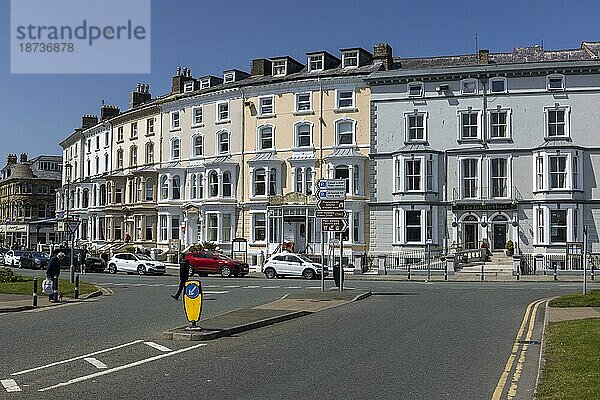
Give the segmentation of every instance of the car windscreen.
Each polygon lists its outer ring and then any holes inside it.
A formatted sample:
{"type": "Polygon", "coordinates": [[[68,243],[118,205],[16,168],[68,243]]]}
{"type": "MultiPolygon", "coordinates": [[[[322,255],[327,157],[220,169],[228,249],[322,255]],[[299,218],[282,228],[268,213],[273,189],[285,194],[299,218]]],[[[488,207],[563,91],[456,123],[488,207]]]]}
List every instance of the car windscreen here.
{"type": "Polygon", "coordinates": [[[47,254],[40,252],[34,252],[32,253],[33,257],[40,258],[48,258],[47,254]]]}
{"type": "Polygon", "coordinates": [[[25,256],[26,254],[26,252],[20,251],[15,251],[14,254],[16,256],[25,256]]]}
{"type": "Polygon", "coordinates": [[[309,262],[313,262],[312,260],[305,255],[303,254],[296,254],[297,257],[304,261],[309,262]]]}
{"type": "Polygon", "coordinates": [[[226,260],[230,260],[232,259],[228,256],[224,254],[218,254],[218,257],[221,259],[226,260]]]}
{"type": "Polygon", "coordinates": [[[151,261],[153,260],[149,257],[145,255],[141,254],[136,254],[137,258],[141,260],[151,261]]]}

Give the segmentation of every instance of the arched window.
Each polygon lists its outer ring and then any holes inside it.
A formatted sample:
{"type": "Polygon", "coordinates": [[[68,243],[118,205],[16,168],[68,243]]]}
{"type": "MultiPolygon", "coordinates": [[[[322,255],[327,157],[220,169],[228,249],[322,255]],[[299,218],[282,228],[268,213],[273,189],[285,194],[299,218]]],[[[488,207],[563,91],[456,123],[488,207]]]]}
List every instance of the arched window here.
{"type": "Polygon", "coordinates": [[[149,177],[149,178],[146,179],[145,196],[145,200],[148,201],[153,201],[154,199],[154,184],[153,179],[149,177]]]}
{"type": "Polygon", "coordinates": [[[295,142],[297,147],[309,147],[312,145],[311,124],[309,123],[298,123],[295,127],[296,138],[295,142]]]}
{"type": "Polygon", "coordinates": [[[198,180],[199,178],[199,182],[198,186],[199,188],[198,192],[199,196],[200,199],[204,198],[204,178],[203,174],[200,174],[198,180]]]}
{"type": "Polygon", "coordinates": [[[146,164],[150,164],[154,163],[154,146],[152,142],[148,142],[145,146],[145,162],[146,164]]]}
{"type": "Polygon", "coordinates": [[[171,159],[176,160],[180,158],[180,139],[178,138],[173,138],[171,142],[171,159]]]}
{"type": "Polygon", "coordinates": [[[176,175],[177,176],[173,176],[172,182],[173,198],[174,200],[178,200],[181,199],[181,179],[180,177],[176,175]]]}
{"type": "Polygon", "coordinates": [[[103,184],[101,185],[100,186],[100,205],[106,205],[106,194],[107,194],[106,190],[106,186],[107,185],[103,184]]]}
{"type": "Polygon", "coordinates": [[[132,166],[136,166],[137,164],[137,146],[131,146],[130,149],[130,158],[129,163],[130,167],[132,166]]]}
{"type": "Polygon", "coordinates": [[[100,174],[101,170],[100,172],[100,165],[99,158],[97,155],[95,158],[95,168],[96,174],[100,174]]]}
{"type": "Polygon", "coordinates": [[[124,150],[120,149],[118,150],[117,151],[117,169],[122,169],[123,167],[123,151],[124,150]]]}
{"type": "Polygon", "coordinates": [[[313,185],[312,168],[309,167],[305,169],[306,192],[307,195],[312,195],[313,191],[313,185]]]}
{"type": "Polygon", "coordinates": [[[274,137],[273,133],[274,131],[273,126],[269,125],[258,127],[258,150],[268,150],[274,148],[274,137]]]}
{"type": "Polygon", "coordinates": [[[298,167],[295,171],[296,187],[296,192],[304,193],[303,186],[303,173],[302,168],[298,167]]]}
{"type": "Polygon", "coordinates": [[[232,195],[232,190],[231,173],[226,171],[223,175],[223,197],[231,197],[232,195]]]}
{"type": "Polygon", "coordinates": [[[337,145],[350,145],[354,143],[354,120],[340,120],[336,122],[336,137],[337,145]]]}
{"type": "Polygon", "coordinates": [[[89,188],[88,190],[87,188],[83,190],[83,198],[82,207],[84,208],[88,208],[89,206],[89,188]]]}
{"type": "Polygon", "coordinates": [[[192,173],[190,177],[190,199],[196,199],[198,194],[197,179],[196,174],[192,173]]]}
{"type": "Polygon", "coordinates": [[[87,159],[87,164],[86,162],[87,168],[87,173],[88,175],[92,175],[91,166],[91,160],[89,159],[87,159]]]}
{"type": "Polygon", "coordinates": [[[359,192],[360,179],[359,173],[359,169],[358,165],[354,165],[353,168],[353,192],[354,194],[358,194],[359,192]]]}
{"type": "Polygon", "coordinates": [[[198,157],[203,156],[203,136],[201,135],[197,135],[193,137],[193,153],[195,157],[198,157]]]}
{"type": "Polygon", "coordinates": [[[277,194],[277,173],[276,169],[272,169],[270,170],[269,179],[269,196],[273,196],[277,194]]]}
{"type": "Polygon", "coordinates": [[[169,190],[168,185],[168,177],[165,175],[164,174],[161,178],[161,199],[164,200],[168,199],[168,194],[169,190]]]}
{"type": "Polygon", "coordinates": [[[29,204],[25,204],[24,209],[24,217],[27,218],[31,218],[31,205],[29,204]]]}
{"type": "Polygon", "coordinates": [[[47,218],[47,207],[45,203],[39,203],[38,206],[38,219],[42,219],[47,218]]]}
{"type": "Polygon", "coordinates": [[[18,203],[17,201],[17,217],[21,219],[22,217],[23,219],[23,211],[24,213],[23,203],[19,201],[18,203]]]}
{"type": "Polygon", "coordinates": [[[217,132],[218,154],[225,154],[229,152],[230,151],[229,144],[229,134],[227,131],[223,131],[218,133],[217,132]]]}
{"type": "Polygon", "coordinates": [[[254,171],[254,195],[256,196],[265,195],[266,193],[266,172],[264,168],[259,168],[254,171]]]}
{"type": "Polygon", "coordinates": [[[109,204],[113,202],[112,192],[113,186],[112,182],[107,182],[107,203],[109,203],[109,204]]]}
{"type": "Polygon", "coordinates": [[[209,174],[209,197],[217,197],[219,192],[219,187],[218,176],[216,171],[211,171],[209,174]]]}
{"type": "Polygon", "coordinates": [[[121,182],[116,182],[115,185],[115,203],[118,204],[122,204],[123,202],[123,193],[122,186],[121,182]]]}
{"type": "Polygon", "coordinates": [[[142,196],[143,190],[143,185],[142,180],[139,176],[136,180],[136,192],[135,201],[138,202],[142,201],[143,200],[142,196]]]}

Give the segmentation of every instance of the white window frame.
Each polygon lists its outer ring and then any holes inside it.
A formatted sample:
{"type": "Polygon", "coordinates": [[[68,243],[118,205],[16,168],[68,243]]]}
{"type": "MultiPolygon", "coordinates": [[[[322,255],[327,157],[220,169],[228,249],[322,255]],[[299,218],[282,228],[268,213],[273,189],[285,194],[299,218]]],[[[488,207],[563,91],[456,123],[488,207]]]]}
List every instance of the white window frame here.
{"type": "Polygon", "coordinates": [[[336,146],[351,146],[355,145],[356,141],[356,122],[354,119],[348,118],[341,118],[343,119],[339,119],[334,122],[335,132],[335,140],[336,146]],[[351,133],[352,137],[352,141],[351,143],[341,144],[340,141],[340,136],[339,125],[345,122],[351,122],[352,126],[352,130],[351,133]]]}
{"type": "Polygon", "coordinates": [[[200,89],[205,89],[210,87],[210,78],[205,78],[200,80],[200,89]]]}
{"type": "Polygon", "coordinates": [[[558,106],[556,105],[552,107],[545,107],[544,110],[545,121],[544,126],[544,136],[546,140],[558,139],[558,140],[570,138],[570,116],[571,110],[569,106],[558,106]],[[550,136],[550,117],[549,113],[559,111],[560,111],[564,112],[564,135],[556,135],[550,136]]]}
{"type": "Polygon", "coordinates": [[[464,79],[460,81],[460,91],[462,95],[477,95],[479,92],[479,83],[477,79],[473,78],[467,78],[469,79],[464,79]],[[465,86],[474,83],[475,83],[475,90],[473,91],[467,91],[465,90],[465,86]]]}
{"type": "Polygon", "coordinates": [[[271,116],[275,115],[275,96],[273,95],[269,95],[267,96],[261,96],[258,98],[259,108],[259,116],[263,117],[266,116],[271,116]],[[269,107],[269,105],[265,104],[269,99],[271,103],[269,107]],[[270,111],[268,108],[270,107],[270,111]]]}
{"type": "Polygon", "coordinates": [[[216,120],[218,123],[229,122],[230,120],[230,112],[229,101],[222,101],[216,103],[216,120]],[[227,108],[226,113],[227,111],[227,115],[225,118],[221,118],[221,114],[222,114],[221,110],[221,106],[224,106],[222,105],[226,105],[227,108]]]}
{"type": "Polygon", "coordinates": [[[204,135],[200,133],[196,134],[192,136],[192,141],[191,145],[193,157],[198,157],[196,158],[203,157],[204,155],[204,135]],[[199,155],[197,151],[196,141],[199,137],[201,141],[201,145],[200,148],[201,150],[199,155]]]}
{"type": "MultiPolygon", "coordinates": [[[[404,114],[405,139],[405,143],[426,143],[428,138],[427,125],[428,127],[428,112],[424,111],[418,111],[416,110],[412,112],[408,112],[404,114]],[[415,139],[410,138],[411,127],[410,124],[410,117],[422,117],[423,123],[423,138],[413,138],[415,139]]],[[[421,129],[417,127],[413,129],[421,129]]]]}
{"type": "Polygon", "coordinates": [[[257,129],[257,151],[272,151],[275,147],[275,127],[271,124],[263,124],[265,125],[260,125],[257,129]],[[270,139],[271,143],[271,147],[263,147],[263,139],[262,135],[263,131],[268,130],[266,129],[270,129],[271,133],[270,139]]]}
{"type": "Polygon", "coordinates": [[[560,150],[559,152],[551,150],[545,151],[538,151],[534,153],[533,162],[533,193],[544,192],[554,192],[577,191],[582,190],[584,181],[582,165],[582,152],[578,150],[560,150]],[[551,188],[551,169],[550,158],[555,156],[566,157],[565,166],[565,188],[551,188]],[[574,158],[577,158],[577,164],[578,170],[576,174],[574,172],[574,158]],[[542,171],[538,171],[538,166],[541,160],[542,171]],[[542,183],[541,188],[539,183],[542,183]]]}
{"type": "Polygon", "coordinates": [[[488,158],[488,164],[489,180],[488,185],[489,189],[488,198],[497,198],[502,199],[511,198],[512,194],[512,155],[496,155],[488,158]],[[504,177],[493,177],[493,164],[494,160],[506,160],[506,168],[504,177]],[[494,190],[493,192],[494,184],[494,179],[505,179],[506,195],[504,196],[494,196],[494,190]]]}
{"type": "Polygon", "coordinates": [[[170,160],[180,160],[181,158],[181,139],[178,137],[172,137],[170,141],[170,150],[169,157],[170,155],[170,160]],[[177,142],[178,146],[177,150],[178,154],[179,155],[175,156],[175,142],[177,142]]]}
{"type": "Polygon", "coordinates": [[[360,58],[359,60],[360,55],[358,50],[354,50],[352,51],[346,51],[342,53],[342,67],[345,68],[358,68],[359,66],[360,58]],[[356,61],[354,65],[349,65],[348,60],[354,60],[356,61]]]}
{"type": "Polygon", "coordinates": [[[216,143],[217,147],[216,150],[216,154],[220,155],[224,155],[232,153],[231,152],[231,141],[230,132],[226,130],[221,130],[216,133],[217,138],[216,143]],[[221,136],[222,134],[226,134],[227,138],[227,151],[223,152],[222,150],[221,152],[221,144],[222,146],[221,136]]]}
{"type": "MultiPolygon", "coordinates": [[[[298,113],[311,113],[313,112],[312,101],[312,92],[303,92],[301,93],[296,93],[295,96],[295,112],[298,113]],[[301,102],[300,100],[300,96],[305,96],[308,95],[308,109],[300,109],[301,102]]],[[[301,103],[306,104],[306,101],[301,103]]]]}
{"type": "Polygon", "coordinates": [[[220,233],[220,227],[221,223],[220,218],[220,212],[211,211],[207,211],[205,214],[206,228],[206,237],[207,241],[213,241],[210,237],[209,233],[211,229],[216,229],[216,237],[214,240],[215,243],[220,243],[221,236],[220,233]],[[213,227],[210,225],[210,218],[214,216],[215,218],[216,216],[216,225],[217,226],[213,227]]]}
{"type": "Polygon", "coordinates": [[[505,77],[494,77],[489,80],[489,92],[492,94],[507,93],[507,78],[505,77]],[[503,90],[499,91],[494,91],[493,88],[493,83],[496,82],[503,82],[503,90]]]}
{"type": "MultiPolygon", "coordinates": [[[[354,89],[342,90],[338,89],[337,91],[336,89],[336,110],[343,110],[354,109],[356,106],[356,100],[355,98],[356,92],[354,89]],[[352,104],[350,105],[344,106],[340,106],[340,95],[344,93],[352,93],[352,98],[351,96],[352,104]]],[[[344,98],[343,100],[348,100],[348,98],[344,98]]]]}
{"type": "Polygon", "coordinates": [[[412,158],[404,158],[405,180],[405,192],[423,192],[423,173],[424,161],[422,157],[414,157],[412,158]],[[412,171],[413,173],[409,175],[410,169],[408,164],[413,164],[413,168],[415,163],[418,163],[418,170],[415,174],[415,171],[412,171]],[[414,180],[418,180],[418,185],[414,188],[410,188],[412,182],[416,181],[414,180]]]}
{"type": "Polygon", "coordinates": [[[223,83],[230,83],[235,81],[235,72],[233,71],[227,71],[229,72],[224,72],[223,77],[223,83]]]}
{"type": "Polygon", "coordinates": [[[570,157],[566,154],[548,154],[548,189],[552,191],[552,190],[561,191],[569,189],[569,167],[570,157]],[[554,165],[560,165],[553,162],[555,160],[564,160],[564,170],[560,170],[554,171],[552,169],[554,165]],[[557,176],[557,183],[561,181],[561,176],[562,178],[563,186],[553,187],[553,176],[557,176]]]}
{"type": "Polygon", "coordinates": [[[299,121],[294,124],[294,148],[299,149],[309,149],[313,148],[313,123],[306,121],[299,121]],[[302,126],[309,126],[309,144],[306,146],[300,146],[299,128],[302,126]]]}
{"type": "Polygon", "coordinates": [[[436,206],[431,207],[428,205],[421,205],[413,206],[407,205],[394,208],[393,213],[393,245],[426,245],[429,238],[433,244],[438,242],[438,234],[437,230],[438,224],[438,211],[436,206]],[[420,212],[420,241],[408,241],[406,229],[407,229],[407,213],[412,211],[413,212],[420,212]],[[428,230],[431,226],[431,237],[429,237],[428,230]],[[428,215],[430,215],[431,219],[428,219],[428,215]]]}
{"type": "Polygon", "coordinates": [[[437,167],[437,155],[430,153],[421,153],[417,155],[401,154],[394,157],[394,192],[401,193],[431,193],[437,191],[437,185],[435,172],[437,167]],[[419,190],[408,190],[407,179],[407,162],[412,160],[416,160],[420,161],[420,186],[419,190]],[[428,175],[428,165],[431,165],[431,175],[428,175]]]}
{"type": "Polygon", "coordinates": [[[181,124],[180,111],[171,111],[170,114],[170,130],[172,131],[181,129],[181,124]]]}
{"type": "Polygon", "coordinates": [[[324,54],[315,54],[317,55],[312,55],[308,56],[307,64],[308,66],[308,70],[309,72],[316,71],[323,71],[324,69],[324,54]],[[313,63],[317,64],[320,63],[320,67],[316,68],[318,67],[313,68],[313,63]]]}
{"type": "Polygon", "coordinates": [[[459,170],[459,195],[461,199],[481,199],[482,195],[482,158],[477,156],[467,156],[463,157],[459,157],[457,158],[459,170]],[[476,195],[474,196],[466,197],[465,194],[466,185],[465,184],[465,174],[463,162],[467,160],[473,160],[476,162],[476,166],[475,170],[477,175],[473,178],[469,176],[469,179],[475,179],[475,187],[476,195]]]}
{"type": "Polygon", "coordinates": [[[192,108],[192,119],[191,123],[193,128],[194,127],[202,126],[204,125],[203,112],[203,107],[201,106],[197,106],[192,108]]]}
{"type": "Polygon", "coordinates": [[[557,210],[566,211],[566,241],[569,242],[575,241],[582,236],[583,216],[582,210],[577,208],[577,204],[566,204],[561,201],[560,205],[553,203],[534,205],[534,219],[533,217],[534,233],[533,244],[541,246],[564,245],[565,242],[552,242],[552,227],[551,216],[552,212],[557,210]],[[540,218],[542,218],[542,225],[540,225],[540,218]]]}
{"type": "Polygon", "coordinates": [[[119,126],[117,129],[117,142],[123,142],[124,138],[124,130],[123,126],[119,126]]]}
{"type": "Polygon", "coordinates": [[[263,211],[252,211],[250,212],[251,218],[251,238],[253,243],[266,243],[266,242],[268,235],[267,229],[268,223],[267,213],[263,211]],[[257,240],[255,233],[256,225],[256,220],[255,216],[257,215],[260,214],[264,215],[264,219],[265,223],[264,227],[265,235],[265,239],[263,240],[257,240]]]}
{"type": "Polygon", "coordinates": [[[154,117],[152,117],[146,119],[146,131],[147,129],[146,135],[150,135],[154,134],[154,117]]]}
{"type": "Polygon", "coordinates": [[[425,97],[424,96],[424,83],[419,81],[412,81],[414,82],[409,82],[407,85],[407,93],[408,97],[415,98],[425,97]],[[414,93],[411,90],[415,88],[419,89],[418,90],[418,92],[414,93]]]}
{"type": "MultiPolygon", "coordinates": [[[[472,109],[470,110],[459,110],[457,113],[458,137],[460,141],[475,141],[482,140],[482,114],[481,110],[472,109]],[[476,114],[476,118],[477,124],[476,126],[477,130],[477,137],[464,137],[463,134],[464,130],[463,119],[463,115],[467,114],[476,114]]],[[[472,124],[468,126],[473,126],[472,124]]]]}
{"type": "MultiPolygon", "coordinates": [[[[487,121],[489,137],[488,139],[492,141],[496,141],[509,140],[512,138],[511,126],[512,120],[512,110],[509,108],[497,108],[488,110],[487,117],[487,121]],[[506,113],[506,136],[502,137],[496,136],[492,136],[493,129],[492,120],[492,115],[497,113],[506,113]]],[[[500,127],[500,124],[495,125],[500,127]]]]}
{"type": "Polygon", "coordinates": [[[282,60],[272,60],[272,76],[277,77],[279,77],[287,75],[288,60],[284,59],[282,60]]]}
{"type": "Polygon", "coordinates": [[[194,89],[194,81],[188,81],[184,83],[183,92],[184,93],[189,93],[193,91],[194,89]]]}
{"type": "Polygon", "coordinates": [[[551,74],[546,76],[546,89],[549,91],[561,91],[565,90],[565,75],[561,74],[551,74]],[[560,79],[561,83],[560,87],[551,87],[551,81],[556,80],[556,79],[560,79]]]}
{"type": "MultiPolygon", "coordinates": [[[[138,136],[139,132],[138,125],[138,121],[131,123],[130,126],[131,129],[130,136],[131,139],[136,139],[138,136]]],[[[99,140],[97,140],[97,145],[96,149],[100,148],[99,147],[99,140]]],[[[99,138],[100,137],[96,138],[99,139],[99,138]]]]}

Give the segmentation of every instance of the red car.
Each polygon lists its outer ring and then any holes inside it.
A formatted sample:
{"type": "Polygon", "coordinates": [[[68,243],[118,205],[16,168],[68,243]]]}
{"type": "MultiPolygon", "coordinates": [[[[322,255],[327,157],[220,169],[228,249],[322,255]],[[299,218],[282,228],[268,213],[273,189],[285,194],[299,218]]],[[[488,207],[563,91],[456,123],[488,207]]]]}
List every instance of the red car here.
{"type": "Polygon", "coordinates": [[[233,276],[238,277],[243,277],[249,273],[249,267],[247,263],[241,262],[221,253],[205,251],[199,252],[191,252],[186,255],[186,259],[190,265],[190,275],[196,273],[200,276],[205,276],[208,274],[219,274],[224,277],[228,277],[233,276]]]}

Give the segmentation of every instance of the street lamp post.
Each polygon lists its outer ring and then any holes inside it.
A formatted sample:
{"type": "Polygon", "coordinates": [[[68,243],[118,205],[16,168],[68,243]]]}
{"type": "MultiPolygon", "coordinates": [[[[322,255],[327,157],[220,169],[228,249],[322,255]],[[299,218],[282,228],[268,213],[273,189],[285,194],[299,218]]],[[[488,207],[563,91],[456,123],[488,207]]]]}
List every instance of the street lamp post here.
{"type": "Polygon", "coordinates": [[[74,233],[70,232],[70,227],[68,226],[69,216],[70,191],[70,182],[72,169],[72,165],[68,162],[65,164],[67,184],[66,207],[66,211],[67,231],[67,244],[69,241],[69,236],[70,234],[72,239],[71,242],[70,257],[69,276],[70,282],[73,283],[74,281],[74,233]]]}

